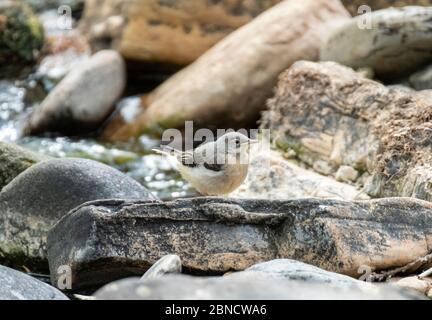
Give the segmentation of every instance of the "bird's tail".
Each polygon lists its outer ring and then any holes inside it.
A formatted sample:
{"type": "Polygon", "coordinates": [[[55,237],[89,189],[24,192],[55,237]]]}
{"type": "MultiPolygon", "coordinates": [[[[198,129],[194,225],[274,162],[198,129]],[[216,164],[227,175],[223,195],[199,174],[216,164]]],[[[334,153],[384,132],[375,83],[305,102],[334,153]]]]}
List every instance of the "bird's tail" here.
{"type": "Polygon", "coordinates": [[[169,146],[161,146],[161,148],[159,149],[153,149],[151,150],[159,154],[167,156],[173,156],[175,157],[182,154],[183,153],[179,150],[173,148],[169,146]]]}

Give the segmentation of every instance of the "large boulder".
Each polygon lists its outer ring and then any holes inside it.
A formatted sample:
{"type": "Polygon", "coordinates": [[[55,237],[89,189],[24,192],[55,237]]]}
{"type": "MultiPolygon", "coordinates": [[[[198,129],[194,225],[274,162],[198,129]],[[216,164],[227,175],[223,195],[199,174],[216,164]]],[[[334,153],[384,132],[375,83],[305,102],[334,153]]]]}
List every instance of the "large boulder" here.
{"type": "Polygon", "coordinates": [[[263,113],[261,128],[272,130],[274,142],[280,149],[293,151],[299,160],[313,168],[316,162],[326,162],[330,170],[329,174],[335,175],[341,166],[349,166],[353,168],[365,178],[369,172],[373,179],[366,179],[366,190],[371,196],[378,197],[407,196],[432,201],[432,192],[429,182],[432,176],[431,157],[429,142],[432,138],[429,119],[431,112],[430,96],[396,88],[389,88],[375,81],[368,79],[348,68],[332,63],[298,62],[281,75],[274,97],[268,103],[269,110],[263,113]]]}
{"type": "Polygon", "coordinates": [[[242,0],[234,2],[225,0],[220,1],[196,0],[192,1],[186,0],[163,1],[151,0],[126,1],[118,0],[98,0],[96,1],[87,1],[81,25],[81,29],[85,32],[94,50],[98,50],[102,48],[113,48],[119,51],[126,59],[144,62],[150,64],[170,64],[182,66],[191,63],[207,50],[224,37],[239,27],[248,22],[257,15],[281,0],[249,1],[242,0]]]}
{"type": "Polygon", "coordinates": [[[65,295],[55,288],[36,279],[30,276],[12,269],[0,265],[0,300],[69,300],[65,295]]]}
{"type": "Polygon", "coordinates": [[[432,203],[414,199],[396,198],[354,202],[316,199],[284,200],[250,200],[207,198],[203,197],[165,202],[130,202],[118,200],[99,201],[88,203],[72,211],[58,222],[48,234],[48,253],[52,282],[57,283],[58,277],[56,271],[60,266],[71,266],[73,288],[98,286],[109,281],[133,275],[140,275],[164,255],[175,254],[181,258],[184,270],[197,273],[218,274],[233,270],[243,270],[259,262],[280,258],[296,259],[328,270],[360,278],[368,270],[384,270],[397,266],[401,266],[427,254],[432,243],[432,203]]]}
{"type": "Polygon", "coordinates": [[[394,78],[408,75],[415,70],[432,59],[432,35],[430,31],[432,15],[432,7],[414,7],[392,8],[375,11],[364,16],[359,16],[342,24],[334,30],[321,49],[320,58],[324,61],[334,61],[354,68],[367,67],[372,68],[377,76],[384,79],[394,80],[394,78]]]}
{"type": "Polygon", "coordinates": [[[31,167],[18,176],[4,188],[0,195],[0,262],[4,264],[22,266],[38,269],[47,269],[46,258],[46,237],[49,229],[63,216],[70,210],[88,201],[99,199],[116,198],[139,199],[155,199],[143,186],[115,169],[91,160],[64,158],[44,161],[31,167]]]}
{"type": "Polygon", "coordinates": [[[21,1],[15,1],[5,0],[0,2],[0,76],[4,72],[9,72],[9,69],[17,65],[28,64],[35,61],[40,54],[44,41],[44,34],[42,25],[32,10],[21,1]]]}
{"type": "Polygon", "coordinates": [[[116,51],[105,50],[97,53],[74,69],[64,78],[35,110],[28,119],[23,130],[25,134],[30,135],[45,132],[64,133],[68,134],[85,133],[97,129],[102,122],[110,115],[117,101],[121,96],[125,87],[125,67],[123,59],[116,51]]]}
{"type": "Polygon", "coordinates": [[[32,152],[25,149],[14,144],[10,144],[6,143],[0,141],[0,190],[16,177],[18,175],[27,169],[31,166],[41,161],[50,159],[49,157],[32,152]]]}
{"type": "Polygon", "coordinates": [[[319,47],[334,25],[340,20],[347,19],[348,14],[339,1],[331,0],[306,0],[300,2],[296,0],[286,0],[266,11],[246,25],[229,35],[208,51],[195,62],[172,77],[148,95],[142,98],[141,110],[132,120],[125,118],[120,111],[110,122],[104,132],[103,137],[110,140],[124,140],[138,135],[146,130],[159,131],[165,128],[184,127],[185,120],[193,120],[196,127],[219,128],[254,126],[259,117],[259,113],[265,105],[265,101],[271,94],[279,73],[299,59],[317,60],[319,53],[319,47]]]}

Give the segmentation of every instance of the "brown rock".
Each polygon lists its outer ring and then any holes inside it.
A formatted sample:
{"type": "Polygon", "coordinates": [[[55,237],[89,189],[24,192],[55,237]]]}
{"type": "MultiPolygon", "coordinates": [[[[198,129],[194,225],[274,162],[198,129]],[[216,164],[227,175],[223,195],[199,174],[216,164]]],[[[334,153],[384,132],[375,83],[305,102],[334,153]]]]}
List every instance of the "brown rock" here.
{"type": "Polygon", "coordinates": [[[345,20],[348,14],[339,1],[317,0],[287,0],[273,7],[217,44],[193,64],[176,74],[150,94],[142,99],[142,112],[130,122],[118,114],[105,130],[104,137],[110,140],[124,140],[137,135],[143,131],[184,126],[184,120],[193,120],[196,127],[223,128],[231,127],[238,128],[255,124],[266,100],[271,94],[279,73],[299,59],[316,60],[322,39],[328,34],[334,24],[338,24],[339,19],[345,20]]]}
{"type": "Polygon", "coordinates": [[[168,1],[146,0],[125,1],[119,0],[87,1],[81,28],[86,31],[87,35],[94,49],[111,47],[119,51],[126,59],[169,64],[186,65],[194,61],[203,53],[228,34],[248,22],[257,15],[280,1],[280,0],[249,1],[245,0],[235,1],[224,0],[220,1],[200,0],[180,0],[168,1]]]}
{"type": "Polygon", "coordinates": [[[282,150],[294,150],[298,159],[312,167],[316,161],[327,161],[335,173],[343,165],[351,166],[361,174],[369,172],[373,178],[367,186],[367,190],[370,195],[378,197],[395,196],[410,196],[432,201],[432,191],[429,182],[432,177],[430,142],[432,138],[432,129],[430,123],[432,106],[426,96],[395,89],[390,89],[381,84],[363,77],[352,70],[334,63],[299,62],[281,75],[274,99],[268,101],[269,110],[263,114],[262,128],[272,129],[275,142],[282,150]]]}

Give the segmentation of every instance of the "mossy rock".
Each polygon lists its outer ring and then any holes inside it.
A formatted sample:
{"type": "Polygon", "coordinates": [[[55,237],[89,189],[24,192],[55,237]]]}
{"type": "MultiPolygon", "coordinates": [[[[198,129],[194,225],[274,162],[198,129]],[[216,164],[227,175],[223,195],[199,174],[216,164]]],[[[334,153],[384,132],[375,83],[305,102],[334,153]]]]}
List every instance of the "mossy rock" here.
{"type": "Polygon", "coordinates": [[[0,65],[4,65],[8,66],[17,64],[22,65],[33,63],[39,57],[44,41],[44,33],[42,25],[38,18],[30,7],[20,1],[6,1],[6,3],[0,4],[0,65]]]}

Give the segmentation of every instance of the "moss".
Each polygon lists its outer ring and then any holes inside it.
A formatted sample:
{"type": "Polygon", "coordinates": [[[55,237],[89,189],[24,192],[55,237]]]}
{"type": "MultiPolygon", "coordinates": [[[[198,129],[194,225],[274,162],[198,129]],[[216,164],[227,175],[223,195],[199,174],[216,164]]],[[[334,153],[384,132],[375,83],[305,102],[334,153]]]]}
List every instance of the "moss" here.
{"type": "Polygon", "coordinates": [[[42,25],[35,14],[30,7],[19,1],[0,8],[0,39],[0,63],[8,65],[20,63],[21,64],[28,64],[35,61],[40,54],[44,41],[44,34],[42,25]]]}

